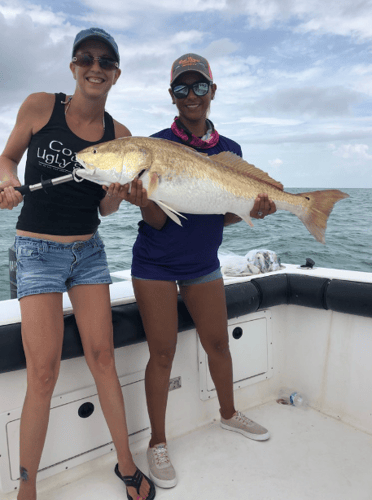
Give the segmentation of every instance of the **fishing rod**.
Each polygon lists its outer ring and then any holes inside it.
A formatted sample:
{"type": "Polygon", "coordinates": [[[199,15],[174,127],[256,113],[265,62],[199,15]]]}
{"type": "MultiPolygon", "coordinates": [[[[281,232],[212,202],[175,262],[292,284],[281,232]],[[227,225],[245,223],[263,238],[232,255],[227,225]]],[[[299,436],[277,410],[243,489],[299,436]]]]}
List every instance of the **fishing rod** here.
{"type": "Polygon", "coordinates": [[[15,190],[20,192],[23,195],[27,194],[34,191],[42,189],[46,190],[46,188],[74,180],[74,181],[79,182],[83,181],[84,179],[77,176],[78,172],[85,169],[76,169],[73,173],[55,178],[45,180],[41,180],[41,182],[36,184],[30,185],[25,185],[14,187],[15,190]]]}

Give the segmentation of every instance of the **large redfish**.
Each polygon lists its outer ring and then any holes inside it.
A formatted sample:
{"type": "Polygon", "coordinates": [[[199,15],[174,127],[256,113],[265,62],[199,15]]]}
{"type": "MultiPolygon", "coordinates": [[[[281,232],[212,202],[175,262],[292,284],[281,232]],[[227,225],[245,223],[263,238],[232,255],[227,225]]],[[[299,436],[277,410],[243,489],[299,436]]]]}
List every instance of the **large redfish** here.
{"type": "Polygon", "coordinates": [[[76,158],[86,170],[79,170],[79,176],[102,185],[108,185],[114,182],[124,184],[130,182],[137,176],[141,179],[150,199],[157,203],[173,220],[180,224],[179,212],[199,214],[224,214],[228,212],[236,214],[252,226],[250,212],[259,193],[266,193],[275,204],[278,210],[286,210],[298,216],[310,232],[318,241],[325,243],[324,237],[327,221],[335,203],[349,195],[337,190],[325,190],[291,194],[284,191],[282,184],[273,179],[269,175],[230,152],[223,152],[216,155],[208,156],[181,144],[158,138],[134,137],[126,137],[89,147],[78,153],[76,158]]]}

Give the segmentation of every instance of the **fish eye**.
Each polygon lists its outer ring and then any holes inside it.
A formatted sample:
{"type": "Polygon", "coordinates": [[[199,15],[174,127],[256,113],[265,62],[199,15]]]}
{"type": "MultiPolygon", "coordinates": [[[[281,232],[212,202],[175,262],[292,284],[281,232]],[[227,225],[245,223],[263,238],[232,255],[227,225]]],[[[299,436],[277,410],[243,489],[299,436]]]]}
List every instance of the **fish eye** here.
{"type": "Polygon", "coordinates": [[[93,149],[93,154],[96,154],[97,153],[97,149],[93,149]]]}

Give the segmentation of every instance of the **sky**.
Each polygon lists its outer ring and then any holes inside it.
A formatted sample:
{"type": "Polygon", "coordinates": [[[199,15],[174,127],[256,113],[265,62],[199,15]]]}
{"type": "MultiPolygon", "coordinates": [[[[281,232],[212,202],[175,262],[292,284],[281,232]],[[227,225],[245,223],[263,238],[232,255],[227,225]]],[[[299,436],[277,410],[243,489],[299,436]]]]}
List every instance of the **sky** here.
{"type": "MultiPolygon", "coordinates": [[[[210,117],[219,133],[237,141],[242,147],[244,159],[260,168],[287,187],[326,188],[372,188],[372,0],[189,0],[182,2],[171,0],[42,0],[36,3],[22,0],[0,0],[0,148],[2,152],[15,121],[19,107],[26,97],[33,92],[74,92],[74,82],[69,67],[74,36],[82,29],[96,26],[104,29],[113,35],[119,46],[122,75],[110,92],[106,108],[116,119],[127,126],[134,136],[147,136],[171,125],[176,112],[168,93],[170,69],[175,58],[189,52],[200,54],[209,60],[217,90],[211,109],[210,117]]],[[[24,166],[24,157],[19,168],[21,179],[24,166]]]]}

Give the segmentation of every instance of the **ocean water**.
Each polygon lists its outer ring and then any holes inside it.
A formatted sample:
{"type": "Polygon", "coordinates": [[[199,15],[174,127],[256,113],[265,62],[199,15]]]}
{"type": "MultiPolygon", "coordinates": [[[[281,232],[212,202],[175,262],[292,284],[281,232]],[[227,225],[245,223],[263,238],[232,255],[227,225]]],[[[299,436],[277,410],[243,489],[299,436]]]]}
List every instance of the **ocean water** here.
{"type": "MultiPolygon", "coordinates": [[[[301,265],[305,263],[307,257],[312,258],[316,266],[367,272],[372,272],[372,189],[341,189],[351,196],[337,203],[329,218],[326,233],[326,245],[318,243],[299,220],[296,216],[284,211],[279,211],[263,220],[253,220],[254,227],[250,228],[244,221],[225,228],[224,239],[220,251],[221,255],[232,253],[243,256],[251,249],[268,249],[274,251],[283,263],[301,265]]],[[[111,272],[130,268],[132,247],[137,235],[137,225],[140,218],[140,209],[123,202],[118,212],[102,219],[99,231],[105,243],[111,272]]],[[[10,299],[8,248],[14,243],[15,227],[20,208],[18,207],[12,211],[0,210],[0,300],[10,299]]],[[[307,188],[285,189],[293,193],[314,190],[307,188]]]]}

